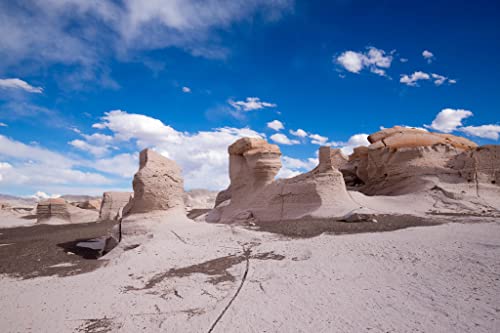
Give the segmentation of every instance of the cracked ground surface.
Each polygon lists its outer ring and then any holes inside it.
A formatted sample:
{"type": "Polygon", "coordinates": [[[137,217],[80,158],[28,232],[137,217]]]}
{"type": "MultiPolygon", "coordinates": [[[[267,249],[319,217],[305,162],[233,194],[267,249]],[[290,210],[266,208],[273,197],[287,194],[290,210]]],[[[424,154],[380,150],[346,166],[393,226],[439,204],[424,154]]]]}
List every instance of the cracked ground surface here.
{"type": "Polygon", "coordinates": [[[133,242],[135,246],[103,258],[104,263],[93,271],[67,276],[54,275],[25,278],[3,275],[0,284],[0,326],[2,332],[230,332],[333,332],[388,332],[496,332],[500,326],[500,221],[492,219],[487,222],[478,219],[473,221],[410,228],[382,233],[336,234],[308,234],[306,238],[221,225],[214,225],[184,221],[169,221],[152,237],[133,242]]]}

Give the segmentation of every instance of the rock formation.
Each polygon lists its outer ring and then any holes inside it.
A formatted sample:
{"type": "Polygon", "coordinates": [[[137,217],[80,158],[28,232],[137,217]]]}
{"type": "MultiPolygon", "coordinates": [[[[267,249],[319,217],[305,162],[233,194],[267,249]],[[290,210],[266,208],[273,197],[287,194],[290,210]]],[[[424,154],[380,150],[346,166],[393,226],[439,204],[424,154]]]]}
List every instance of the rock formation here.
{"type": "Polygon", "coordinates": [[[479,187],[498,183],[500,159],[499,154],[499,146],[489,146],[479,147],[473,142],[467,139],[449,134],[434,133],[419,129],[396,127],[385,129],[369,136],[370,146],[355,148],[349,159],[348,163],[340,167],[349,188],[358,190],[369,195],[397,195],[429,190],[433,188],[446,188],[448,193],[456,192],[460,196],[478,193],[479,187]]]}
{"type": "Polygon", "coordinates": [[[52,198],[38,203],[36,211],[37,211],[37,223],[43,223],[53,219],[61,221],[71,222],[70,213],[68,209],[68,205],[64,199],[60,198],[52,198]]]}
{"type": "Polygon", "coordinates": [[[121,216],[121,211],[131,200],[134,194],[130,192],[104,192],[100,208],[99,219],[102,220],[113,220],[120,216],[121,216]]]}
{"type": "Polygon", "coordinates": [[[185,192],[183,196],[184,204],[187,211],[194,209],[209,209],[213,208],[216,200],[217,192],[203,189],[194,189],[185,192]]]}
{"type": "Polygon", "coordinates": [[[144,213],[155,211],[164,211],[175,208],[184,208],[183,196],[184,192],[181,170],[175,162],[164,157],[150,149],[146,149],[140,152],[140,164],[139,171],[135,174],[133,182],[134,196],[127,210],[126,214],[144,213]]]}
{"type": "Polygon", "coordinates": [[[79,208],[84,209],[99,210],[101,206],[102,202],[102,199],[93,199],[91,200],[86,200],[82,202],[76,202],[75,206],[79,208]]]}
{"type": "Polygon", "coordinates": [[[280,157],[281,153],[277,145],[272,145],[261,139],[242,138],[228,148],[230,161],[229,170],[231,183],[230,187],[231,199],[228,205],[220,205],[210,212],[207,217],[207,221],[224,223],[243,222],[249,223],[253,221],[266,222],[298,219],[304,216],[323,217],[341,216],[356,207],[345,187],[343,176],[335,167],[338,163],[338,151],[325,147],[321,147],[319,155],[320,163],[315,169],[307,173],[288,179],[274,180],[281,166],[280,157]]]}

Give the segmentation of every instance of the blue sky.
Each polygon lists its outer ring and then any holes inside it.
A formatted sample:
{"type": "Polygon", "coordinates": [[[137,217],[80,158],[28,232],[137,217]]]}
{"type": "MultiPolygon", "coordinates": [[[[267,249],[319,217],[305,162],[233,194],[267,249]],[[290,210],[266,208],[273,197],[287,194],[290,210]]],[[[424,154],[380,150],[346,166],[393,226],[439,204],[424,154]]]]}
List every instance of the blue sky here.
{"type": "Polygon", "coordinates": [[[326,144],[342,148],[347,155],[354,146],[367,144],[366,135],[385,127],[404,125],[466,136],[480,144],[499,144],[500,89],[497,76],[500,71],[500,5],[494,1],[435,1],[431,2],[393,1],[189,0],[142,1],[32,0],[16,4],[12,1],[0,0],[0,193],[28,195],[41,191],[51,194],[78,193],[98,194],[104,190],[131,189],[131,179],[137,168],[137,151],[149,146],[178,162],[183,169],[187,188],[222,189],[228,184],[226,146],[241,136],[260,136],[279,145],[284,155],[281,176],[287,177],[314,167],[318,145],[326,144]]]}

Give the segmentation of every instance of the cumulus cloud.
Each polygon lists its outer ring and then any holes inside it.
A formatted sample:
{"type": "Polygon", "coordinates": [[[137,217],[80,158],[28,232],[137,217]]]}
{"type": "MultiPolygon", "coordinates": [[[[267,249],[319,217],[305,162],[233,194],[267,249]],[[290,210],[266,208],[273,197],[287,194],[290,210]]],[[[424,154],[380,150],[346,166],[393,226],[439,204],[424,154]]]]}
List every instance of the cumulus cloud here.
{"type": "Polygon", "coordinates": [[[276,178],[290,178],[311,170],[318,165],[318,159],[316,158],[299,159],[286,156],[282,156],[282,167],[276,178]]]}
{"type": "Polygon", "coordinates": [[[284,127],[283,123],[278,120],[274,120],[272,121],[267,123],[267,127],[272,129],[276,131],[278,131],[282,129],[284,129],[284,127]]]}
{"type": "Polygon", "coordinates": [[[8,160],[9,164],[3,164],[4,168],[1,169],[2,179],[2,186],[6,189],[12,188],[16,190],[20,188],[34,190],[42,189],[49,191],[54,188],[70,190],[72,188],[79,187],[82,189],[90,185],[95,186],[103,186],[108,187],[121,181],[112,177],[108,177],[91,170],[96,170],[93,166],[92,161],[67,157],[60,153],[52,151],[34,144],[29,145],[0,135],[0,160],[8,160]]]}
{"type": "Polygon", "coordinates": [[[265,108],[273,108],[277,106],[276,104],[262,101],[257,97],[247,97],[245,101],[237,101],[229,100],[228,102],[235,110],[242,111],[250,111],[257,110],[265,108]]]}
{"type": "Polygon", "coordinates": [[[300,143],[300,141],[296,140],[289,139],[286,135],[279,133],[277,133],[272,135],[271,134],[270,139],[273,141],[279,144],[286,145],[295,145],[300,143]]]}
{"type": "Polygon", "coordinates": [[[422,52],[422,57],[423,55],[424,59],[426,59],[428,63],[431,63],[434,59],[434,54],[431,52],[427,50],[425,50],[422,52]]]}
{"type": "Polygon", "coordinates": [[[78,150],[86,151],[96,156],[100,156],[104,155],[108,152],[108,148],[105,146],[99,146],[93,145],[85,141],[78,139],[76,139],[69,142],[69,144],[75,148],[80,149],[78,150]]]}
{"type": "Polygon", "coordinates": [[[446,108],[439,112],[431,124],[432,125],[423,125],[427,128],[433,129],[441,132],[448,133],[455,131],[458,127],[462,126],[462,120],[467,118],[473,116],[472,112],[467,110],[446,108]]]}
{"type": "Polygon", "coordinates": [[[182,86],[182,92],[186,93],[190,93],[191,91],[192,90],[188,87],[184,86],[183,88],[182,86]]]}
{"type": "Polygon", "coordinates": [[[440,86],[446,83],[451,84],[455,84],[457,80],[451,79],[442,75],[434,73],[429,74],[421,71],[417,71],[410,75],[405,74],[401,75],[400,82],[409,86],[414,86],[414,87],[418,86],[418,81],[432,80],[436,86],[440,86]]]}
{"type": "Polygon", "coordinates": [[[57,198],[61,196],[62,195],[56,194],[48,194],[42,191],[37,191],[36,193],[30,196],[30,197],[35,199],[36,201],[40,201],[45,200],[51,198],[57,198]]]}
{"type": "Polygon", "coordinates": [[[18,89],[23,90],[27,92],[34,93],[41,93],[43,92],[43,88],[33,86],[26,82],[18,78],[10,78],[6,79],[0,79],[0,88],[5,89],[18,89]]]}
{"type": "Polygon", "coordinates": [[[359,133],[359,134],[352,135],[348,140],[347,142],[334,142],[327,144],[329,145],[340,148],[343,154],[348,155],[352,153],[354,148],[361,146],[367,146],[370,144],[368,140],[368,134],[363,133],[359,133]]]}
{"type": "Polygon", "coordinates": [[[264,137],[264,135],[247,128],[235,128],[229,127],[217,128],[210,131],[202,131],[194,133],[180,132],[157,119],[144,115],[128,113],[120,110],[106,112],[99,123],[94,124],[93,127],[102,130],[111,130],[114,144],[129,141],[135,142],[138,149],[153,148],[161,154],[176,161],[182,167],[186,188],[198,188],[221,189],[228,185],[228,160],[227,147],[239,138],[244,137],[264,137]]]}
{"type": "Polygon", "coordinates": [[[449,79],[448,77],[441,75],[433,73],[431,75],[434,80],[434,84],[437,86],[439,86],[445,83],[451,84],[455,84],[456,82],[457,81],[453,79],[449,79]]]}
{"type": "Polygon", "coordinates": [[[467,126],[459,128],[458,130],[471,136],[475,136],[477,137],[495,140],[498,140],[500,136],[500,125],[496,125],[488,124],[490,125],[472,126],[467,126]]]}
{"type": "Polygon", "coordinates": [[[304,138],[308,136],[308,133],[305,131],[301,129],[296,129],[298,130],[293,131],[295,130],[291,130],[288,132],[292,135],[302,138],[304,138]]]}
{"type": "Polygon", "coordinates": [[[383,50],[372,47],[368,47],[367,52],[357,52],[350,50],[341,53],[338,57],[334,58],[334,62],[338,64],[349,72],[358,74],[364,69],[369,69],[371,72],[381,76],[386,76],[386,72],[385,69],[390,68],[393,59],[392,55],[388,54],[383,50]]]}
{"type": "Polygon", "coordinates": [[[309,138],[311,139],[311,143],[319,145],[324,145],[327,143],[328,139],[328,137],[325,137],[318,134],[309,134],[309,138]]]}
{"type": "Polygon", "coordinates": [[[403,74],[405,75],[401,75],[400,82],[409,86],[418,86],[418,85],[417,81],[422,80],[428,80],[430,79],[430,75],[424,72],[420,71],[417,71],[410,75],[403,74]]]}
{"type": "Polygon", "coordinates": [[[118,175],[124,178],[130,178],[137,172],[138,166],[138,154],[136,153],[133,154],[129,153],[122,153],[112,157],[106,158],[97,159],[88,163],[88,166],[96,170],[106,173],[111,174],[118,175]]]}

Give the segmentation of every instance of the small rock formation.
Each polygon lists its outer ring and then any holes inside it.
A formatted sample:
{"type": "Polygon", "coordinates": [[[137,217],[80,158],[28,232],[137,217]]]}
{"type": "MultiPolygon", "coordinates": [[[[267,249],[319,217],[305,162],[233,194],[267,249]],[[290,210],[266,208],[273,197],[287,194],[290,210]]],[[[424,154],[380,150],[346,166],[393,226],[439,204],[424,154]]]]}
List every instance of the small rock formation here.
{"type": "Polygon", "coordinates": [[[100,208],[99,219],[102,220],[112,220],[116,219],[120,215],[121,217],[121,211],[131,200],[133,196],[133,192],[104,192],[100,208]]]}
{"type": "Polygon", "coordinates": [[[37,223],[43,223],[47,222],[52,219],[61,221],[71,222],[70,213],[68,209],[68,205],[64,199],[60,198],[52,198],[38,203],[36,210],[37,214],[37,223]]]}
{"type": "Polygon", "coordinates": [[[444,134],[429,132],[425,130],[414,128],[409,128],[398,126],[392,128],[384,129],[368,136],[368,140],[371,144],[368,148],[375,149],[384,147],[395,148],[412,148],[429,146],[433,146],[437,144],[449,145],[462,150],[469,150],[477,147],[477,144],[467,139],[449,134],[444,134]]]}
{"type": "Polygon", "coordinates": [[[87,200],[82,202],[78,202],[76,203],[76,207],[83,209],[97,210],[101,210],[100,209],[102,203],[102,199],[95,199],[91,200],[87,200]]]}
{"type": "Polygon", "coordinates": [[[139,171],[135,174],[133,182],[134,196],[125,214],[145,213],[155,211],[165,211],[174,208],[184,208],[183,196],[184,192],[183,182],[181,170],[175,162],[166,158],[150,149],[146,149],[140,152],[140,164],[139,171]]]}
{"type": "MultiPolygon", "coordinates": [[[[229,169],[231,183],[230,188],[231,199],[228,205],[219,205],[207,215],[206,220],[210,222],[232,223],[236,222],[251,223],[255,221],[266,222],[298,219],[304,216],[319,217],[327,217],[340,216],[357,207],[347,192],[342,174],[335,167],[339,162],[339,152],[328,147],[321,147],[319,154],[319,164],[313,171],[288,179],[274,180],[281,167],[279,146],[272,145],[261,139],[241,138],[228,148],[230,162],[229,169]]],[[[226,189],[223,197],[228,197],[226,189]]]]}
{"type": "Polygon", "coordinates": [[[203,189],[193,189],[185,192],[183,198],[185,207],[187,211],[194,209],[209,209],[213,208],[216,200],[217,192],[203,189]]]}
{"type": "Polygon", "coordinates": [[[343,173],[350,188],[358,187],[359,191],[369,195],[392,195],[409,193],[433,187],[437,182],[431,178],[448,179],[458,174],[449,167],[449,162],[462,153],[475,150],[477,145],[471,141],[454,135],[434,133],[419,129],[396,126],[373,134],[367,138],[372,144],[367,147],[357,147],[349,158],[349,162],[340,168],[343,173]]]}
{"type": "Polygon", "coordinates": [[[217,207],[226,202],[227,203],[231,198],[231,190],[230,186],[225,190],[223,190],[218,193],[215,200],[214,208],[217,207]]]}
{"type": "MultiPolygon", "coordinates": [[[[448,134],[433,133],[420,129],[397,127],[382,130],[369,136],[370,146],[355,148],[349,159],[348,163],[340,167],[347,185],[349,189],[359,191],[370,196],[379,195],[389,195],[393,196],[414,193],[427,193],[436,200],[464,200],[474,207],[500,208],[500,202],[498,198],[500,191],[498,184],[500,180],[500,146],[491,145],[480,147],[468,139],[448,134]]],[[[442,206],[450,206],[447,202],[442,206]]]]}
{"type": "Polygon", "coordinates": [[[461,177],[469,182],[474,182],[486,184],[500,185],[500,145],[486,145],[477,148],[471,151],[464,152],[459,155],[450,163],[452,168],[458,171],[461,177]]]}

